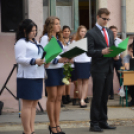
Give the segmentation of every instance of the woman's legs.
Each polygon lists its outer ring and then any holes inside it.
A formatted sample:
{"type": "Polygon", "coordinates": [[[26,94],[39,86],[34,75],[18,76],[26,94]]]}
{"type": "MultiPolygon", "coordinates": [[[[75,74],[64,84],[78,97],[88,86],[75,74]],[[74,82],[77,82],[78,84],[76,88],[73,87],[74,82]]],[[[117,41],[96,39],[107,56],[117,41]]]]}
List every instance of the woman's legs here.
{"type": "Polygon", "coordinates": [[[79,97],[81,100],[82,94],[82,79],[78,79],[77,82],[77,88],[79,93],[79,97]]]}
{"type": "Polygon", "coordinates": [[[22,103],[23,101],[23,106],[21,112],[21,116],[22,124],[24,129],[24,133],[27,134],[31,134],[32,133],[31,129],[31,125],[29,124],[31,124],[31,120],[32,116],[31,115],[32,109],[33,101],[29,100],[24,100],[23,98],[22,103]]]}
{"type": "Polygon", "coordinates": [[[74,83],[74,96],[72,102],[73,105],[76,105],[77,99],[79,95],[78,96],[77,85],[77,81],[72,82],[74,83]]]}
{"type": "Polygon", "coordinates": [[[36,108],[38,101],[38,100],[34,101],[33,102],[31,112],[31,132],[34,132],[34,125],[36,113],[36,108]]]}
{"type": "Polygon", "coordinates": [[[66,85],[66,97],[67,103],[70,103],[71,101],[70,96],[70,92],[71,82],[71,80],[69,85],[66,85]]]}
{"type": "Polygon", "coordinates": [[[63,96],[67,95],[66,94],[66,88],[64,88],[63,92],[63,96]]]}
{"type": "Polygon", "coordinates": [[[74,97],[75,99],[78,98],[79,94],[77,87],[77,81],[72,82],[74,83],[74,97]]]}
{"type": "Polygon", "coordinates": [[[65,85],[65,88],[63,90],[62,100],[63,104],[67,104],[68,103],[66,97],[66,89],[67,85],[65,85]]]}
{"type": "MultiPolygon", "coordinates": [[[[59,120],[61,107],[61,103],[63,91],[65,87],[63,84],[62,86],[58,86],[57,89],[57,94],[55,106],[55,118],[56,126],[59,126],[59,120]]],[[[57,131],[60,132],[61,131],[59,127],[57,127],[57,131]]]]}
{"type": "Polygon", "coordinates": [[[65,88],[66,94],[66,95],[70,95],[70,88],[71,84],[67,85],[66,86],[66,90],[65,88]]]}
{"type": "MultiPolygon", "coordinates": [[[[51,87],[46,87],[48,95],[47,104],[47,113],[49,117],[50,123],[50,127],[56,127],[57,123],[56,125],[55,118],[55,112],[56,114],[55,108],[57,96],[57,87],[55,86],[51,87]]],[[[52,128],[52,131],[55,133],[57,133],[57,129],[56,128],[52,128]]],[[[62,93],[63,95],[63,92],[62,93]]],[[[61,108],[61,105],[60,106],[61,108]]]]}
{"type": "Polygon", "coordinates": [[[82,93],[81,100],[81,104],[83,105],[87,104],[84,102],[84,100],[87,96],[88,84],[88,79],[83,79],[82,82],[82,93]]]}

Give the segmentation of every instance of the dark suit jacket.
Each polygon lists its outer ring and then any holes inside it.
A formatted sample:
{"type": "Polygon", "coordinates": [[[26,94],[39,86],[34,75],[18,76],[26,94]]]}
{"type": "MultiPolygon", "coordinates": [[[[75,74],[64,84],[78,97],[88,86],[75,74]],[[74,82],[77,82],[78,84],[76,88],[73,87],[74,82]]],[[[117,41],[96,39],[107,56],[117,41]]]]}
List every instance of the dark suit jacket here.
{"type": "MultiPolygon", "coordinates": [[[[92,57],[91,72],[91,73],[94,72],[106,72],[110,71],[113,72],[113,58],[109,58],[103,57],[102,53],[102,49],[106,48],[107,46],[106,42],[100,30],[97,26],[95,26],[90,30],[88,31],[86,35],[88,42],[88,50],[87,55],[91,57],[92,57]]],[[[109,38],[109,47],[113,45],[114,45],[114,37],[113,32],[109,29],[107,29],[108,34],[109,38]]]]}

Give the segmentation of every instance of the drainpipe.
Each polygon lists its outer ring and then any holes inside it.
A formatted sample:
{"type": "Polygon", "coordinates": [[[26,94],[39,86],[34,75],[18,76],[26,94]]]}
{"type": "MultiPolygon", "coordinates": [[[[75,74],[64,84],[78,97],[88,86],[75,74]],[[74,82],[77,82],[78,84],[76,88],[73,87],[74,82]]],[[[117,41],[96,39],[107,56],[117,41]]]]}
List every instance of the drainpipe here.
{"type": "Polygon", "coordinates": [[[29,0],[24,0],[23,3],[23,17],[24,19],[28,19],[29,18],[28,14],[29,16],[28,11],[29,6],[28,8],[29,4],[29,0]]]}
{"type": "Polygon", "coordinates": [[[122,24],[122,39],[125,39],[126,37],[126,0],[121,0],[121,7],[122,19],[121,18],[122,22],[121,20],[122,24]]]}

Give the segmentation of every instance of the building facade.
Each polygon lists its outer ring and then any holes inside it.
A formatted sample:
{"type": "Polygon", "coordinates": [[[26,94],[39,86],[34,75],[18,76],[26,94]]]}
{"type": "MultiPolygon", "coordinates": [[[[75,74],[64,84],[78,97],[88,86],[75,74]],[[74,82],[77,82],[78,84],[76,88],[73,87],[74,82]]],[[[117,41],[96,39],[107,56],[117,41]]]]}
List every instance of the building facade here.
{"type": "MultiPolygon", "coordinates": [[[[96,13],[99,8],[104,7],[105,7],[109,9],[111,13],[110,18],[111,19],[109,23],[108,22],[108,27],[112,25],[114,25],[118,27],[120,34],[122,31],[122,16],[121,18],[122,12],[122,0],[18,0],[21,2],[17,3],[19,1],[17,0],[0,0],[0,64],[1,62],[0,69],[0,91],[3,86],[7,78],[15,63],[14,52],[15,35],[15,31],[19,23],[18,21],[20,21],[24,19],[25,18],[29,18],[33,20],[38,26],[38,33],[37,40],[39,40],[39,37],[42,35],[43,27],[45,20],[48,16],[57,16],[60,18],[61,22],[61,26],[65,25],[69,25],[70,26],[72,31],[76,31],[79,25],[85,25],[88,29],[92,28],[95,24],[96,20],[96,13]]],[[[133,35],[134,31],[134,26],[133,28],[134,21],[133,17],[134,12],[134,8],[133,7],[134,1],[132,0],[126,0],[126,35],[129,36],[133,35]]],[[[5,111],[18,111],[18,101],[15,100],[9,93],[5,88],[0,97],[0,100],[4,102],[5,103],[4,108],[5,111]]],[[[7,84],[8,89],[10,89],[16,96],[16,69],[7,84]]],[[[116,74],[114,77],[114,88],[115,92],[117,92],[119,87],[119,83],[117,81],[116,74]]],[[[45,105],[46,99],[43,91],[43,97],[41,101],[41,103],[44,109],[45,109],[45,105]]],[[[89,95],[92,95],[92,83],[90,78],[89,83],[89,95]]],[[[73,95],[73,90],[71,90],[71,94],[73,95]]],[[[73,84],[71,88],[73,89],[73,84]]]]}

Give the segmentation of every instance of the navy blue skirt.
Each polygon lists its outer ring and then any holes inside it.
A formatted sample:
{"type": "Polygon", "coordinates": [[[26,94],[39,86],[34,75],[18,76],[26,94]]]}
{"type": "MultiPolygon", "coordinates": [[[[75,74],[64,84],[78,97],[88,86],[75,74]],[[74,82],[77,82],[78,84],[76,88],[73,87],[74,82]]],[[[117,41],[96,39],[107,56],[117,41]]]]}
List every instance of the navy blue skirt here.
{"type": "Polygon", "coordinates": [[[71,70],[71,80],[72,82],[77,80],[76,73],[76,71],[74,67],[72,72],[71,70]]]}
{"type": "Polygon", "coordinates": [[[46,69],[46,72],[48,77],[45,81],[45,86],[48,87],[55,86],[64,85],[64,82],[63,84],[62,80],[64,77],[63,72],[63,68],[58,68],[56,69],[46,69]]]}
{"type": "Polygon", "coordinates": [[[21,78],[17,78],[17,98],[19,98],[27,100],[38,100],[42,98],[43,84],[43,79],[31,79],[21,78]]]}
{"type": "Polygon", "coordinates": [[[77,79],[89,79],[90,75],[90,62],[82,63],[76,63],[75,61],[74,65],[75,63],[75,71],[77,79]]]}

